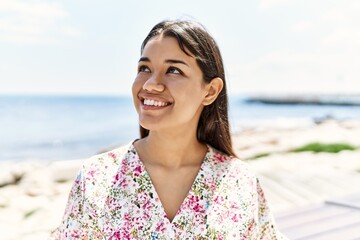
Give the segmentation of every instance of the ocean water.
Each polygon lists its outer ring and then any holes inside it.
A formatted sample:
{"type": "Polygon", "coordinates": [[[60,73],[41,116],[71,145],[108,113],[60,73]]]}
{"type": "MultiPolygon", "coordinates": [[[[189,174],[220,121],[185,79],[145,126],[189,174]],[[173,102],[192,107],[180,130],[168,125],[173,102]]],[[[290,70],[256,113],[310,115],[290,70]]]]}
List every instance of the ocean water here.
{"type": "MultiPolygon", "coordinates": [[[[138,137],[137,115],[133,105],[131,97],[76,96],[75,96],[0,96],[0,161],[7,160],[16,161],[32,159],[38,159],[47,161],[86,158],[99,152],[128,142],[138,137]]],[[[230,96],[230,120],[232,131],[236,132],[244,127],[263,125],[276,125],[280,127],[289,127],[304,124],[312,124],[314,119],[319,119],[329,116],[338,119],[360,119],[360,107],[356,106],[281,105],[274,105],[254,103],[247,103],[244,97],[230,96]]]]}

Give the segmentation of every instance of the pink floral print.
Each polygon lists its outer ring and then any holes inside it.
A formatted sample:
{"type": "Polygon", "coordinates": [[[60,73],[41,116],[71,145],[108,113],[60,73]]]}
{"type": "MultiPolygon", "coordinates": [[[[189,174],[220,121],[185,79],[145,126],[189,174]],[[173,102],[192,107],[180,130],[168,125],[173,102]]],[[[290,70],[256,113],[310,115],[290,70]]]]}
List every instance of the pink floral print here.
{"type": "Polygon", "coordinates": [[[254,174],[250,171],[246,163],[236,158],[225,155],[210,146],[195,180],[189,192],[172,221],[167,218],[166,214],[149,176],[132,143],[103,154],[97,155],[85,161],[72,187],[61,225],[52,233],[52,239],[152,239],[251,239],[267,239],[271,240],[286,239],[277,229],[258,181],[254,174]]]}

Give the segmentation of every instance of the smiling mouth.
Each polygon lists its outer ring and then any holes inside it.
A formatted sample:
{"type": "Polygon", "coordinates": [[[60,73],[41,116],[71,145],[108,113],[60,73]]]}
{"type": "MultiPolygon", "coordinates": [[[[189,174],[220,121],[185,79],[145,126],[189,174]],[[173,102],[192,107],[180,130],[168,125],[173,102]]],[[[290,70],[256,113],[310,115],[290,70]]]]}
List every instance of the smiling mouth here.
{"type": "Polygon", "coordinates": [[[160,101],[149,99],[142,99],[142,103],[146,106],[150,106],[161,107],[167,106],[171,104],[170,102],[166,102],[160,101]]]}

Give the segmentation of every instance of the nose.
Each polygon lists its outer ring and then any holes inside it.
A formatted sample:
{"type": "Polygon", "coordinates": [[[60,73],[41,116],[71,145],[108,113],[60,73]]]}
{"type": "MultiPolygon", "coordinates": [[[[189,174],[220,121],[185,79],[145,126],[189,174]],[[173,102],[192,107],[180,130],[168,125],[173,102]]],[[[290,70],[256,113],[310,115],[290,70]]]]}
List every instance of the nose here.
{"type": "Polygon", "coordinates": [[[163,92],[165,89],[165,87],[161,80],[161,78],[158,74],[154,74],[147,79],[143,85],[143,90],[150,92],[163,92]]]}

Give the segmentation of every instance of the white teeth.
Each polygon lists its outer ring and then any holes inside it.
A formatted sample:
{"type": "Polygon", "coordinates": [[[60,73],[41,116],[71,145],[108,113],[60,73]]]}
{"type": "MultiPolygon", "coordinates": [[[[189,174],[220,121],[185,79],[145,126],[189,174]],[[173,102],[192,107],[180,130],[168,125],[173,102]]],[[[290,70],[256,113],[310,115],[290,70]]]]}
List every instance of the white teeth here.
{"type": "Polygon", "coordinates": [[[144,101],[144,105],[155,106],[166,106],[167,104],[166,102],[162,102],[153,100],[145,99],[144,101]]]}

